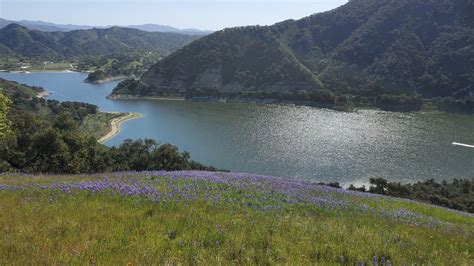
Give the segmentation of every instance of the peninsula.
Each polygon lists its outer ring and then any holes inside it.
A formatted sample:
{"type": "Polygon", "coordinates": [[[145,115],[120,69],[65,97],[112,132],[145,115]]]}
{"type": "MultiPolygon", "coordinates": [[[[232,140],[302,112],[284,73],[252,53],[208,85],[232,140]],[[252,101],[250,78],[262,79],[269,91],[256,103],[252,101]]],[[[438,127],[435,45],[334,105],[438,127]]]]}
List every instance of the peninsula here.
{"type": "Polygon", "coordinates": [[[141,114],[137,113],[110,113],[113,114],[118,114],[118,117],[114,118],[110,121],[110,124],[109,131],[99,139],[98,140],[99,143],[104,143],[119,134],[121,129],[121,125],[126,122],[131,120],[141,118],[142,116],[141,114]]]}

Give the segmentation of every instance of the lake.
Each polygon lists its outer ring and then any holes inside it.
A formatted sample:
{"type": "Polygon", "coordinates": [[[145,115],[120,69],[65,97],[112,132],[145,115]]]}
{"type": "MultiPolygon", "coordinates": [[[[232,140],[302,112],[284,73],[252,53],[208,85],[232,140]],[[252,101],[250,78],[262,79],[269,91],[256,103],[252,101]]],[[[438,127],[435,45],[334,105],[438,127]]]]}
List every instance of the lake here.
{"type": "Polygon", "coordinates": [[[391,181],[410,182],[433,178],[438,181],[456,178],[474,178],[474,149],[466,147],[452,145],[452,141],[474,145],[474,116],[430,112],[426,113],[394,113],[371,110],[366,110],[350,113],[306,107],[290,106],[157,100],[109,100],[105,99],[118,82],[96,85],[84,83],[85,73],[34,73],[28,74],[0,73],[0,77],[29,85],[42,86],[53,94],[48,98],[63,101],[80,101],[98,105],[101,111],[136,112],[143,114],[143,118],[125,123],[120,134],[106,143],[110,146],[120,144],[124,139],[153,138],[163,143],[171,143],[191,153],[192,160],[237,172],[244,172],[329,182],[337,181],[343,184],[366,184],[369,177],[383,177],[391,181]]]}

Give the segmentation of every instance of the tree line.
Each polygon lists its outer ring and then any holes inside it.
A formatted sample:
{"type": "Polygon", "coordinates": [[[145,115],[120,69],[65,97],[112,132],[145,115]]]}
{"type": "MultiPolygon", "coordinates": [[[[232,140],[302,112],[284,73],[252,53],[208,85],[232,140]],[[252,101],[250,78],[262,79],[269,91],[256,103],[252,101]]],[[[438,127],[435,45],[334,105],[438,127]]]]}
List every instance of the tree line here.
{"type": "MultiPolygon", "coordinates": [[[[353,185],[348,186],[348,190],[357,191],[410,199],[423,202],[448,208],[471,213],[474,213],[474,198],[473,194],[474,190],[474,179],[469,180],[465,179],[454,179],[450,182],[445,181],[437,182],[433,179],[418,182],[411,184],[403,184],[399,182],[390,182],[383,178],[370,178],[370,186],[357,187],[353,185]]],[[[326,185],[338,188],[342,186],[337,182],[327,184],[321,183],[322,185],[326,185]]]]}

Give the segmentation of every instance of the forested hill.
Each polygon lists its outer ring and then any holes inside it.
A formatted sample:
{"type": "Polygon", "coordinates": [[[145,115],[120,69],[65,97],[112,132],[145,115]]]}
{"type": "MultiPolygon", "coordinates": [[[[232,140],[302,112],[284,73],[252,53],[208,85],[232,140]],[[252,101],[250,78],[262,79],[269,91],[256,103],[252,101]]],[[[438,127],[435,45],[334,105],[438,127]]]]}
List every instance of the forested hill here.
{"type": "Polygon", "coordinates": [[[42,58],[46,59],[59,58],[68,58],[78,56],[89,56],[115,54],[132,51],[144,51],[170,53],[180,48],[199,37],[174,33],[146,32],[140,30],[116,27],[104,29],[100,29],[78,30],[66,32],[47,32],[32,30],[17,24],[11,24],[0,30],[0,53],[5,56],[22,56],[32,58],[42,58]]]}
{"type": "Polygon", "coordinates": [[[353,0],[348,3],[331,11],[314,15],[298,20],[285,21],[272,26],[232,28],[217,32],[192,43],[153,66],[141,79],[142,84],[150,86],[143,90],[121,85],[113,94],[160,94],[163,89],[177,89],[181,91],[198,90],[200,94],[224,93],[261,92],[277,94],[286,93],[305,97],[315,91],[330,92],[335,95],[353,95],[361,97],[371,97],[385,94],[398,95],[420,95],[425,98],[440,97],[455,97],[454,101],[471,101],[474,94],[474,0],[353,0]]]}

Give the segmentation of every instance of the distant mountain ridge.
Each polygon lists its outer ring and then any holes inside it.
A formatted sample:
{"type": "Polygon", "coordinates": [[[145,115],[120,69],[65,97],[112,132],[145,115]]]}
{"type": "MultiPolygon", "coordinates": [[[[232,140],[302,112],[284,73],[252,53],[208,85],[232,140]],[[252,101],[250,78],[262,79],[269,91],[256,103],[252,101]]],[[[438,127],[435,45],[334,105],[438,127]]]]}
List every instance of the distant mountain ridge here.
{"type": "Polygon", "coordinates": [[[28,28],[32,30],[37,30],[49,32],[61,31],[64,32],[76,30],[86,30],[95,28],[99,29],[103,29],[115,27],[138,29],[143,31],[154,32],[159,32],[176,33],[190,35],[206,35],[212,33],[212,31],[205,30],[191,29],[180,29],[173,27],[164,25],[154,24],[133,25],[121,26],[116,25],[102,26],[72,25],[74,24],[57,24],[48,22],[38,21],[31,21],[27,20],[13,21],[7,20],[0,18],[0,28],[3,28],[10,24],[18,24],[28,28]]]}
{"type": "Polygon", "coordinates": [[[264,27],[255,26],[226,29],[202,38],[181,49],[159,62],[144,74],[137,89],[122,85],[113,92],[115,95],[126,94],[150,96],[164,90],[175,90],[182,92],[197,90],[209,94],[251,92],[280,93],[287,92],[304,96],[308,92],[329,92],[339,95],[349,95],[371,97],[385,94],[398,95],[421,95],[426,98],[437,97],[454,97],[458,99],[474,96],[474,11],[474,0],[412,0],[408,1],[378,0],[353,0],[336,9],[297,20],[290,20],[264,27]]]}
{"type": "Polygon", "coordinates": [[[213,31],[206,30],[190,29],[179,29],[174,27],[162,25],[154,24],[145,24],[141,25],[133,25],[125,26],[123,27],[137,29],[150,32],[167,32],[184,34],[191,35],[207,35],[212,33],[213,31]]]}
{"type": "Polygon", "coordinates": [[[144,51],[168,53],[172,52],[191,42],[200,36],[195,36],[172,33],[150,32],[141,31],[141,30],[116,27],[105,29],[97,29],[79,30],[64,32],[48,32],[32,30],[18,24],[10,24],[0,30],[0,52],[5,56],[19,56],[39,58],[65,58],[77,56],[102,55],[114,54],[132,51],[144,51]]]}

